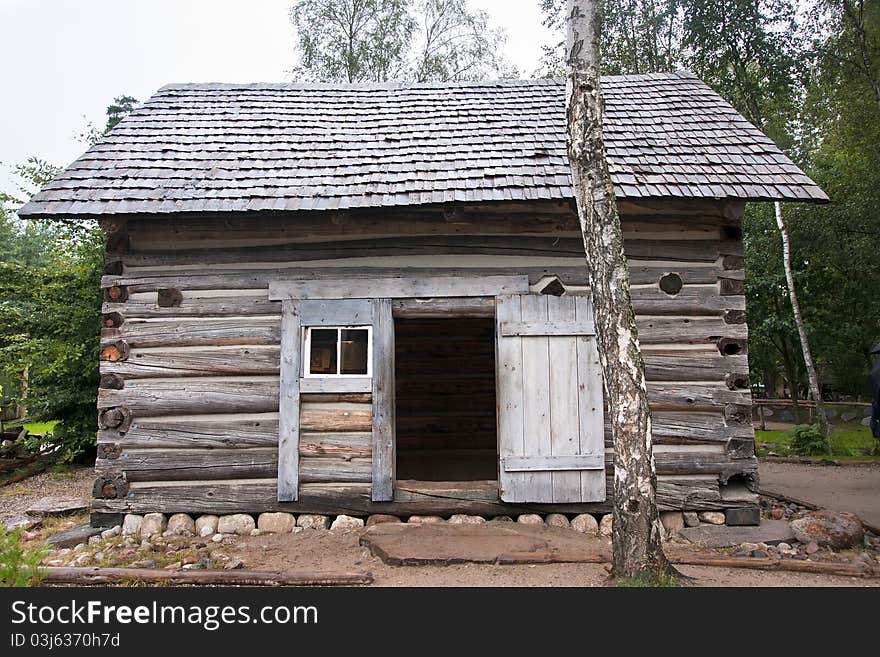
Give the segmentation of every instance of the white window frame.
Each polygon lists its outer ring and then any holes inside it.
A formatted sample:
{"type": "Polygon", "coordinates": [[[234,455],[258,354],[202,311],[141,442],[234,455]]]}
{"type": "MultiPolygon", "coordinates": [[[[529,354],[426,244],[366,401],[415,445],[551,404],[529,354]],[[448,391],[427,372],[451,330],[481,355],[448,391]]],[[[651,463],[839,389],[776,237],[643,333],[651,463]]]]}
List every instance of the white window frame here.
{"type": "Polygon", "coordinates": [[[372,325],[339,325],[335,326],[313,325],[303,327],[303,355],[302,359],[303,369],[302,378],[323,378],[327,379],[354,378],[370,378],[372,374],[373,346],[372,325]],[[311,338],[311,330],[337,330],[337,361],[337,368],[341,368],[341,330],[363,330],[367,332],[367,362],[366,373],[352,374],[334,373],[330,374],[310,372],[311,338]]]}

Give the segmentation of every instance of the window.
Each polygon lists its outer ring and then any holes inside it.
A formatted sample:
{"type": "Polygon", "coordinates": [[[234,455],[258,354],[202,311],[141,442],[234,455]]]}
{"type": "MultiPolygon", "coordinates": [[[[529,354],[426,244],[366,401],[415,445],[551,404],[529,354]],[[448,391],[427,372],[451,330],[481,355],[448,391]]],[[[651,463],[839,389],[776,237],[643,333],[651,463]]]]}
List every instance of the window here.
{"type": "Polygon", "coordinates": [[[305,351],[304,366],[305,376],[321,377],[328,376],[370,376],[370,365],[372,358],[372,349],[370,337],[370,327],[307,327],[305,331],[304,347],[305,351]]]}

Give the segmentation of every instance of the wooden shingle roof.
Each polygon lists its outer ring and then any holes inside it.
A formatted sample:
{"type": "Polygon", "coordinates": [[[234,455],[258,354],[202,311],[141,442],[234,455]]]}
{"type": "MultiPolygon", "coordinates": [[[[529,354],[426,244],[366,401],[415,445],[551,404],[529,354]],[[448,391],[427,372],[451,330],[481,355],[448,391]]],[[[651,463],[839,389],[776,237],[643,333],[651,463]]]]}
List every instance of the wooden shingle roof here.
{"type": "MultiPolygon", "coordinates": [[[[565,140],[565,84],[557,79],[446,84],[321,85],[285,84],[193,84],[165,86],[33,197],[19,214],[26,217],[223,211],[338,209],[439,203],[572,198],[565,140]]],[[[764,135],[700,80],[687,72],[604,77],[606,148],[618,198],[695,198],[825,201],[827,196],[764,135]]]]}

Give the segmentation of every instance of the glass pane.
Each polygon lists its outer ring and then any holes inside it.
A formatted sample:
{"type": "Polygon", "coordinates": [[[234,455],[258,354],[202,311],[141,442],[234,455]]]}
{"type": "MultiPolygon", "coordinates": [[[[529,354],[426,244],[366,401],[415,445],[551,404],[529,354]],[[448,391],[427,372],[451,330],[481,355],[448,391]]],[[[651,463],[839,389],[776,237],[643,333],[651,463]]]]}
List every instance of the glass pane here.
{"type": "Polygon", "coordinates": [[[310,329],[310,347],[309,370],[310,374],[337,374],[337,339],[338,333],[337,329],[310,329]]]}
{"type": "Polygon", "coordinates": [[[368,331],[364,329],[343,329],[341,332],[342,336],[341,347],[341,374],[367,374],[367,357],[368,331]]]}

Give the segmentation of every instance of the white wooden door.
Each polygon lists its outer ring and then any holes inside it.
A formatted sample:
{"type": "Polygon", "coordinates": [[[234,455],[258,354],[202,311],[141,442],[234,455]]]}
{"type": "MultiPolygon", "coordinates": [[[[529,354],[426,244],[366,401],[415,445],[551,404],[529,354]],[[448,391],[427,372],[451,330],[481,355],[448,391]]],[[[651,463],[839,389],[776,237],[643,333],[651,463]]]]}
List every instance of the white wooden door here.
{"type": "Polygon", "coordinates": [[[592,306],[590,296],[555,296],[525,294],[496,297],[496,366],[501,499],[506,502],[571,503],[604,501],[606,496],[604,456],[603,401],[601,371],[594,332],[592,306]]]}

